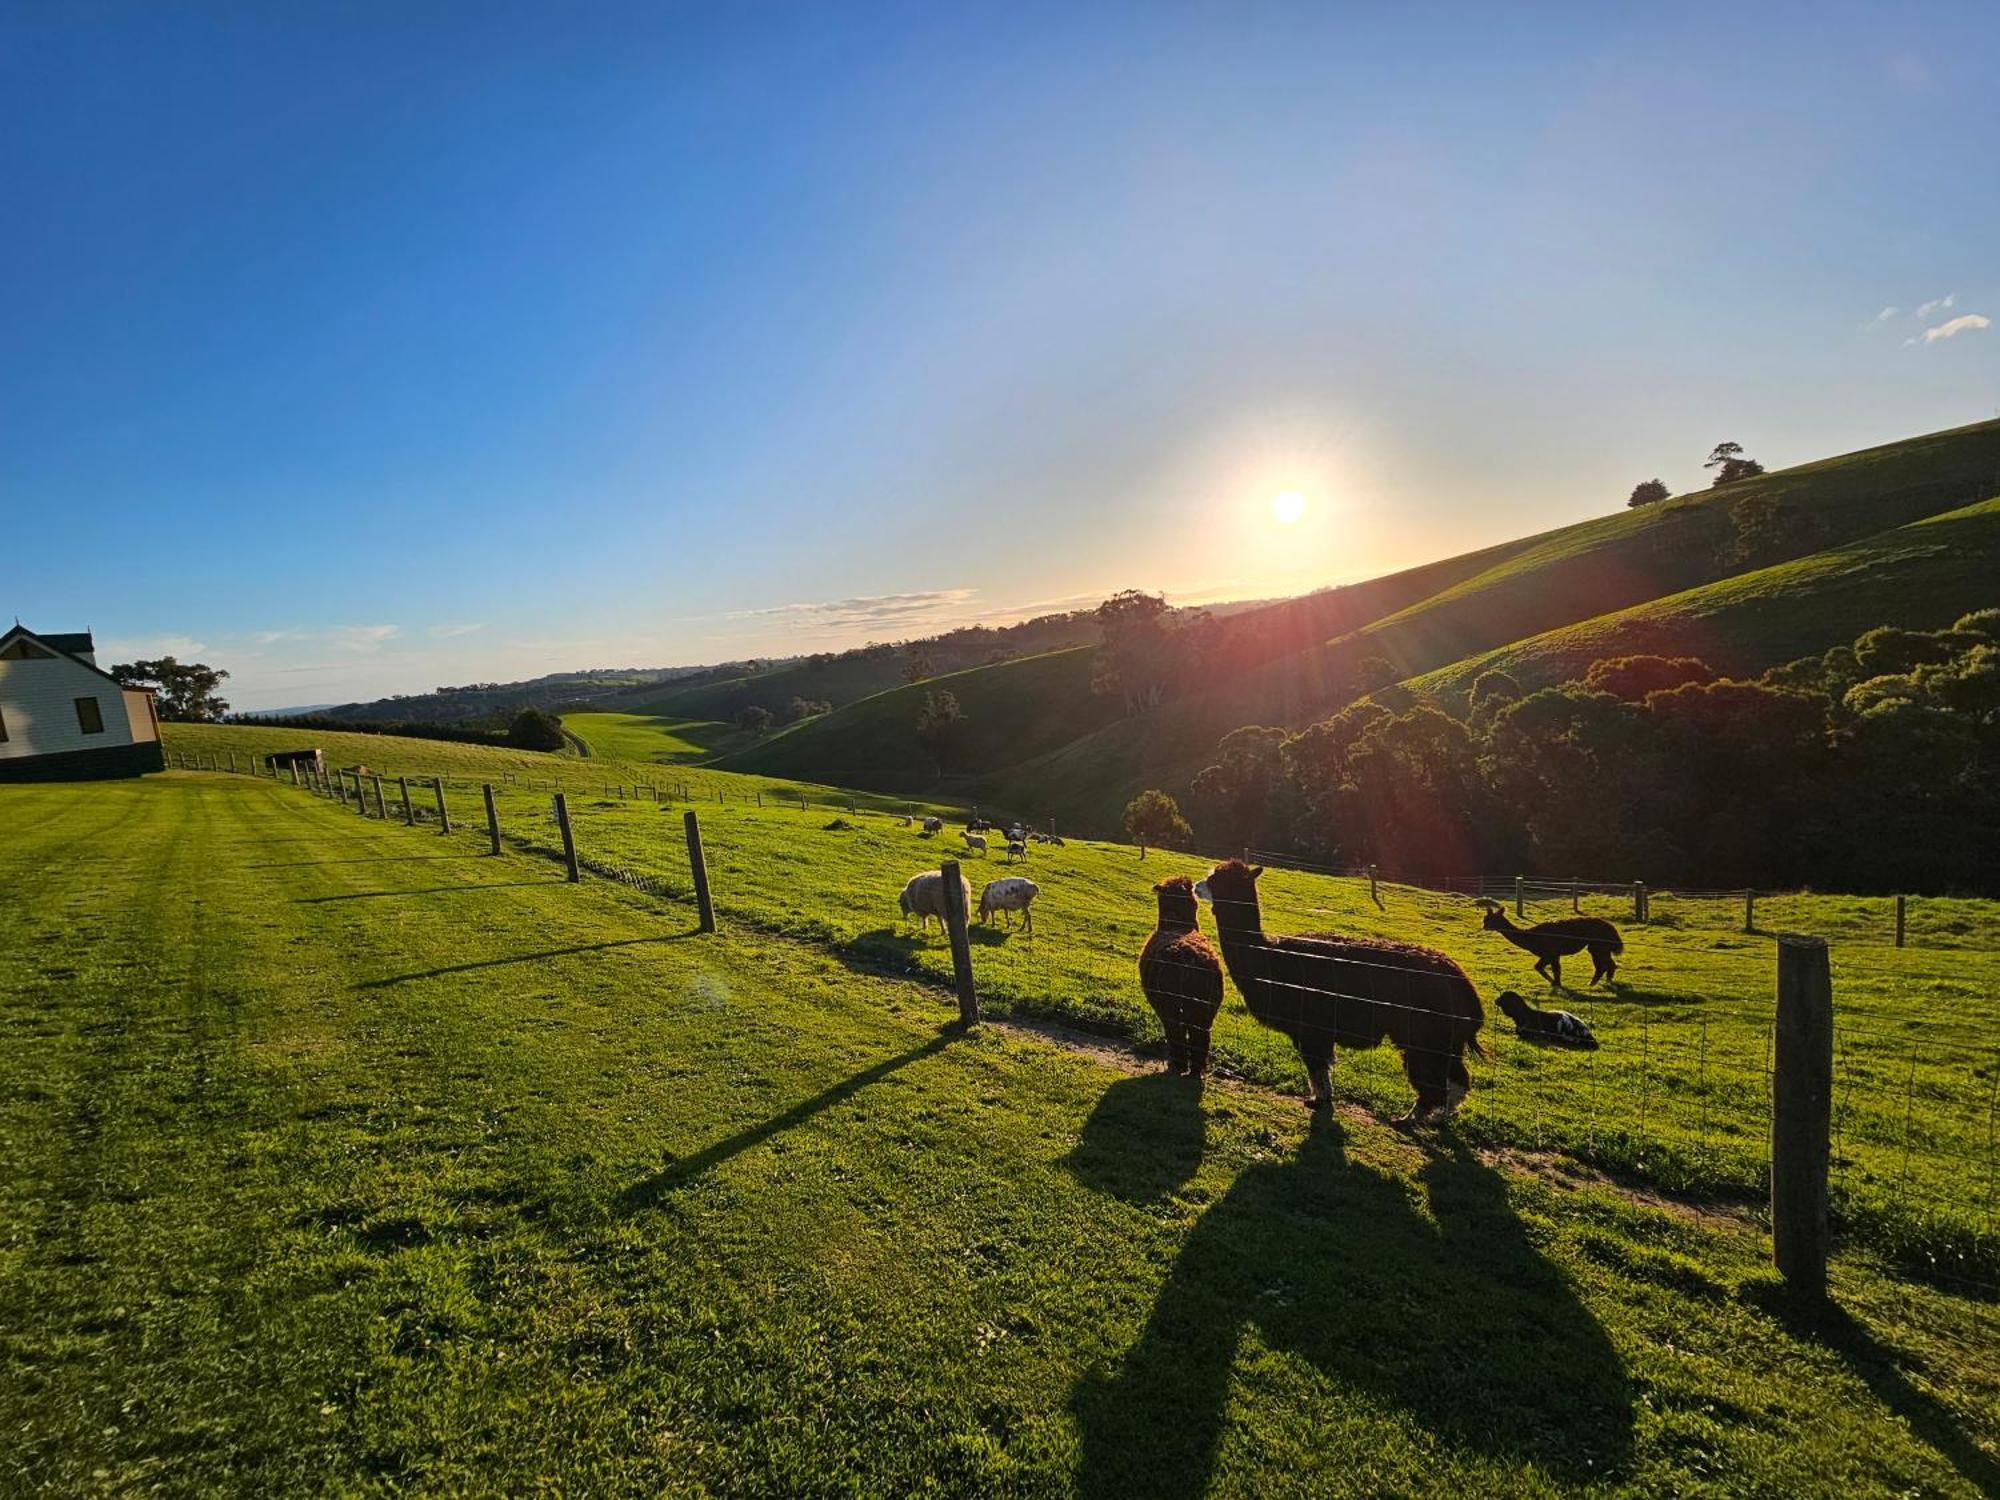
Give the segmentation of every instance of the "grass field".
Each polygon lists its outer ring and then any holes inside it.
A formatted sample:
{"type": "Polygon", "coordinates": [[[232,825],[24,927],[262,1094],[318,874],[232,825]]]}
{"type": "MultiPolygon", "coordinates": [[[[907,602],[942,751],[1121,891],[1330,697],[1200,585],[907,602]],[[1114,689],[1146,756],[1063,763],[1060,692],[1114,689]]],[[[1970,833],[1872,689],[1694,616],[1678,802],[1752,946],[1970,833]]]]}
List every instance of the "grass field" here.
{"type": "Polygon", "coordinates": [[[709,760],[755,741],[759,737],[733,725],[716,722],[668,718],[645,713],[571,712],[563,714],[563,727],[587,744],[592,756],[638,764],[691,764],[709,760]]]}
{"type": "Polygon", "coordinates": [[[1401,686],[1412,696],[1462,695],[1481,671],[1506,670],[1527,691],[1579,677],[1598,659],[1641,653],[1699,656],[1724,673],[1745,676],[1846,642],[1887,621],[1912,629],[1940,629],[1964,613],[1994,604],[2000,592],[2000,498],[1993,498],[1840,547],[1717,582],[1509,644],[1411,679],[1401,686]]]}
{"type": "Polygon", "coordinates": [[[1865,1249],[1836,1261],[1841,1315],[1806,1329],[1773,1287],[1762,1235],[1739,1217],[1646,1202],[1539,1155],[1482,1152],[1470,1133],[1405,1138],[1352,1113],[1320,1126],[1265,1089],[1174,1085],[1098,1055],[1008,1030],[946,1031],[943,996],[756,930],[692,936],[686,912],[604,881],[569,887],[542,860],[480,857],[451,838],[362,819],[282,785],[179,772],[134,783],[0,789],[0,1025],[0,1432],[0,1490],[56,1493],[373,1491],[836,1494],[1980,1494],[2000,1481],[2000,1368],[1956,1298],[1890,1277],[1865,1249]]]}
{"type": "MultiPolygon", "coordinates": [[[[1605,1045],[1583,1058],[1518,1045],[1503,1024],[1489,1025],[1490,1059],[1460,1129],[1471,1140],[1518,1149],[1553,1150],[1662,1188],[1751,1203],[1765,1192],[1768,1052],[1775,980],[1772,930],[1817,931],[1830,941],[1839,1020],[1836,1209],[1847,1231],[1929,1275],[2000,1281],[1993,1130],[2000,1055],[1990,1035],[2000,963],[2000,906],[1930,898],[1913,904],[1909,948],[1895,949],[1889,902],[1830,897],[1764,898],[1755,935],[1742,933],[1740,896],[1686,899],[1657,892],[1650,927],[1631,929],[1618,987],[1561,1002],[1585,1016],[1605,1045]]],[[[951,973],[945,943],[901,927],[895,897],[906,877],[963,848],[921,838],[883,805],[830,790],[702,771],[693,782],[718,910],[736,924],[815,943],[849,961],[943,985],[951,973]]],[[[1207,860],[1155,852],[1142,866],[1131,847],[1072,840],[1061,850],[1035,845],[1025,871],[1041,884],[1035,937],[978,929],[974,960],[983,1002],[992,1012],[1047,1018],[1150,1046],[1159,1029],[1136,984],[1135,955],[1155,922],[1151,883],[1168,873],[1205,871],[1207,860]]],[[[561,849],[547,789],[567,784],[577,846],[587,861],[654,880],[672,898],[693,894],[680,827],[682,806],[603,794],[617,764],[542,758],[533,784],[499,782],[495,796],[509,837],[550,858],[561,849]]],[[[1479,930],[1476,911],[1464,898],[1389,886],[1378,908],[1361,881],[1274,870],[1263,883],[1269,931],[1355,931],[1431,944],[1462,962],[1487,998],[1508,987],[1535,992],[1527,956],[1479,930]]],[[[1217,1021],[1216,1055],[1231,1073],[1277,1088],[1300,1089],[1304,1079],[1289,1045],[1231,1004],[1217,1021]]],[[[370,754],[412,757],[390,768],[461,777],[460,818],[472,817],[470,790],[492,751],[378,738],[370,754]]],[[[1344,1057],[1340,1090],[1384,1117],[1402,1112],[1410,1095],[1389,1051],[1344,1057]]],[[[170,746],[238,746],[268,730],[174,725],[170,746]]],[[[966,858],[973,884],[1008,871],[1002,858],[966,858]]],[[[1582,909],[1624,921],[1628,905],[1593,896],[1582,909]]],[[[1529,916],[1568,910],[1560,901],[1529,916]]]]}

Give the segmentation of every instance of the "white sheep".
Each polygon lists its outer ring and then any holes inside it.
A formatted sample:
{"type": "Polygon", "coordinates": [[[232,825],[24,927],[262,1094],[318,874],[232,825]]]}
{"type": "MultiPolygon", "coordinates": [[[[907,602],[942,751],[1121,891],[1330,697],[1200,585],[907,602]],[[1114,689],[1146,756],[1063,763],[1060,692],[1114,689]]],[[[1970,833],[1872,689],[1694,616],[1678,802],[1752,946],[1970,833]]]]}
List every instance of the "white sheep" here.
{"type": "MultiPolygon", "coordinates": [[[[902,917],[906,920],[913,916],[918,919],[920,932],[926,931],[929,918],[936,917],[945,926],[945,888],[941,871],[929,871],[910,877],[899,896],[902,917]]],[[[969,884],[961,874],[959,879],[967,909],[972,904],[969,884]]]]}
{"type": "Polygon", "coordinates": [[[1033,933],[1031,905],[1038,893],[1038,885],[1024,877],[1007,877],[988,882],[982,889],[978,909],[979,922],[986,923],[998,913],[1022,913],[1025,931],[1033,933]]]}
{"type": "Polygon", "coordinates": [[[981,835],[965,831],[962,835],[968,851],[977,851],[984,855],[987,851],[987,844],[985,838],[981,835]]]}
{"type": "Polygon", "coordinates": [[[940,833],[943,827],[943,821],[941,817],[935,816],[926,816],[923,820],[921,831],[924,836],[931,836],[940,833]]]}

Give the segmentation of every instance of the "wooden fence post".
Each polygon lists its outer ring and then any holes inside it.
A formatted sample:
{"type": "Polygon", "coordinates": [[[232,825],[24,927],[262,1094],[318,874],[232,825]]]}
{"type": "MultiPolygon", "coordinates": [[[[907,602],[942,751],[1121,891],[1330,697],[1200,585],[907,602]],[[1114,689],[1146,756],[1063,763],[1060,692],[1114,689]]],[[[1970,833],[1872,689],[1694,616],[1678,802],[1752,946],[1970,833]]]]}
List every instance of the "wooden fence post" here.
{"type": "Polygon", "coordinates": [[[1580,881],[1573,878],[1570,884],[1570,890],[1573,914],[1580,912],[1580,881]]]}
{"type": "Polygon", "coordinates": [[[1515,915],[1517,920],[1524,918],[1524,877],[1517,875],[1514,881],[1514,895],[1515,915]]]}
{"type": "Polygon", "coordinates": [[[944,918],[949,940],[961,1025],[975,1025],[979,1019],[969,942],[966,891],[958,862],[945,860],[941,867],[944,918]]]}
{"type": "Polygon", "coordinates": [[[684,813],[685,837],[697,902],[699,919],[699,931],[712,934],[716,929],[715,919],[697,813],[691,808],[684,813]]]}
{"type": "Polygon", "coordinates": [[[298,763],[294,761],[289,762],[292,784],[296,787],[301,784],[301,778],[298,763]]]}
{"type": "Polygon", "coordinates": [[[1829,961],[1825,939],[1784,933],[1778,939],[1778,986],[1772,1086],[1771,1191],[1774,1260],[1793,1292],[1815,1299],[1825,1296],[1828,1243],[1828,1186],[1834,1033],[1829,961]]]}
{"type": "Polygon", "coordinates": [[[488,827],[491,855],[498,856],[501,852],[501,836],[494,791],[491,783],[483,783],[482,787],[488,827]]]}
{"type": "Polygon", "coordinates": [[[235,774],[237,770],[235,754],[233,750],[229,753],[229,770],[231,774],[235,774]]]}
{"type": "Polygon", "coordinates": [[[409,786],[407,777],[398,777],[401,800],[406,826],[413,826],[415,821],[409,786]]]}
{"type": "Polygon", "coordinates": [[[441,777],[433,777],[432,780],[441,832],[449,835],[451,829],[443,782],[441,777]]]}
{"type": "Polygon", "coordinates": [[[1755,933],[1755,894],[1754,889],[1746,889],[1744,893],[1744,908],[1743,931],[1747,933],[1755,933]]]}
{"type": "Polygon", "coordinates": [[[1633,908],[1633,920],[1642,923],[1647,922],[1649,915],[1649,901],[1647,888],[1644,881],[1634,882],[1632,890],[1633,908]]]}
{"type": "Polygon", "coordinates": [[[386,821],[386,807],[382,777],[377,774],[372,776],[377,818],[386,821]]]}
{"type": "Polygon", "coordinates": [[[1377,888],[1378,880],[1378,867],[1371,863],[1368,867],[1368,876],[1370,887],[1370,899],[1379,905],[1379,900],[1377,888]]]}
{"type": "Polygon", "coordinates": [[[1906,895],[1898,894],[1895,898],[1895,946],[1900,949],[1905,945],[1906,927],[1906,895]]]}
{"type": "Polygon", "coordinates": [[[561,835],[568,880],[573,883],[581,880],[565,793],[558,791],[553,794],[553,806],[561,835]]]}

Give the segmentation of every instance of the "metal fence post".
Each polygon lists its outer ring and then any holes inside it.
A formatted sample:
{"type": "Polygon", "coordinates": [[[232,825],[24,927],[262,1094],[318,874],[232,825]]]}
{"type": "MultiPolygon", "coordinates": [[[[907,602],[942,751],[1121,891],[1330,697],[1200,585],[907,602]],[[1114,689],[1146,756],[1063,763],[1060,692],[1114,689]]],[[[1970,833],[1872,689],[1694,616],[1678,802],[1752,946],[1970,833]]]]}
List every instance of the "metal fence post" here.
{"type": "Polygon", "coordinates": [[[491,783],[483,783],[482,787],[487,818],[491,855],[498,856],[501,852],[501,835],[494,792],[491,783]]]}
{"type": "Polygon", "coordinates": [[[941,867],[944,918],[949,940],[961,1024],[968,1026],[978,1023],[979,1013],[975,990],[969,941],[966,889],[957,861],[944,861],[941,867]]]}
{"type": "Polygon", "coordinates": [[[1778,937],[1778,986],[1772,1087],[1771,1192],[1774,1260],[1794,1292],[1813,1298],[1824,1297],[1828,1246],[1828,1190],[1834,1033],[1828,949],[1823,938],[1786,934],[1778,937]]]}
{"type": "Polygon", "coordinates": [[[581,880],[565,792],[558,791],[553,794],[553,807],[560,831],[568,880],[573,883],[581,880]]]}
{"type": "Polygon", "coordinates": [[[710,934],[716,930],[714,913],[697,813],[691,808],[684,813],[685,836],[699,914],[699,930],[710,934]]]}

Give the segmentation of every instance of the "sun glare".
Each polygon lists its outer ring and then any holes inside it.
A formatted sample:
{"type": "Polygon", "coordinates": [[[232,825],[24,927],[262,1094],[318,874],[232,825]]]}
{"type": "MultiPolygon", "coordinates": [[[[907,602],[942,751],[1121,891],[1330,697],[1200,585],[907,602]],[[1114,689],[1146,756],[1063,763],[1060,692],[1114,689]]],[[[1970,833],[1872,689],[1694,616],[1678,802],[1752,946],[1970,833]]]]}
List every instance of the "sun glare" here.
{"type": "Polygon", "coordinates": [[[1306,507],[1306,498],[1302,492],[1295,490],[1287,490],[1274,495],[1270,503],[1272,515],[1279,524],[1289,526],[1298,521],[1304,514],[1306,507]]]}

